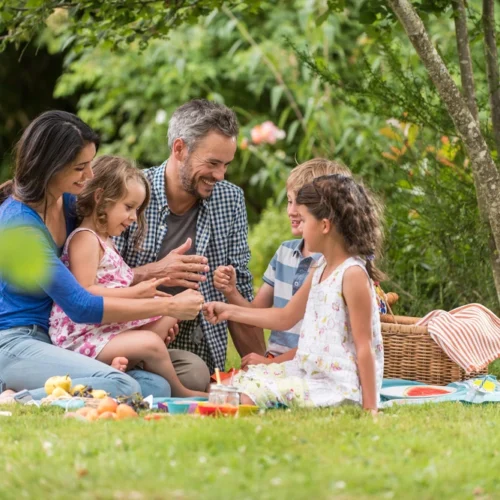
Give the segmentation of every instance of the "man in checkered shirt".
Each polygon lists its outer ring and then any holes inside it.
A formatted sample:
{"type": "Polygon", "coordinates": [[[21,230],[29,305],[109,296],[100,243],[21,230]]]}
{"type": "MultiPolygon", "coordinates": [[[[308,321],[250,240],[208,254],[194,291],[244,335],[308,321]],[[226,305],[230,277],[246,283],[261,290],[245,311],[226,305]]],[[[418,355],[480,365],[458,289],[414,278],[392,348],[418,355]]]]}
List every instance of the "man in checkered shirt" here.
{"type": "MultiPolygon", "coordinates": [[[[199,289],[206,301],[224,301],[224,295],[213,287],[213,272],[219,266],[231,265],[236,269],[238,290],[250,302],[253,298],[253,280],[248,268],[250,253],[247,240],[248,226],[243,190],[224,180],[225,173],[235,154],[238,125],[234,112],[221,104],[204,100],[193,100],[178,108],[169,120],[168,141],[171,155],[162,165],[144,171],[151,184],[151,200],[146,212],[148,227],[141,251],[135,250],[133,244],[127,244],[138,227],[134,224],[117,239],[116,243],[127,264],[134,269],[134,283],[147,279],[169,277],[168,287],[161,289],[173,295],[189,288],[199,289]]],[[[206,321],[201,313],[195,321],[181,321],[178,335],[169,348],[173,363],[182,382],[191,389],[204,390],[208,376],[206,368],[193,353],[202,358],[212,373],[216,366],[223,371],[226,358],[228,326],[238,352],[242,355],[253,352],[264,354],[265,346],[262,329],[235,323],[212,325],[206,321]]]]}

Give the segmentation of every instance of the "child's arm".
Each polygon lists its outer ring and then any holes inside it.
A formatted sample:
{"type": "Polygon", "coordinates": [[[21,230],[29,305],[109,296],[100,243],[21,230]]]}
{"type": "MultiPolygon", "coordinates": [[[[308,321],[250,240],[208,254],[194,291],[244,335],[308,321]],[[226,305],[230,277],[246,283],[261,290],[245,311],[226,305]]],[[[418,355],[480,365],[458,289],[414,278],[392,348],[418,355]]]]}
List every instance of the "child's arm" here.
{"type": "Polygon", "coordinates": [[[314,273],[310,273],[304,284],[292,298],[284,308],[276,308],[276,307],[260,309],[249,308],[240,307],[235,305],[218,302],[213,302],[205,304],[204,311],[205,316],[208,321],[214,324],[227,320],[275,330],[287,330],[293,327],[299,320],[303,319],[311,284],[312,278],[314,273]]]}
{"type": "Polygon", "coordinates": [[[264,282],[256,296],[252,302],[250,302],[241,295],[236,286],[236,272],[233,266],[219,266],[214,273],[214,278],[213,282],[216,289],[222,292],[229,303],[242,307],[263,308],[271,307],[273,304],[274,288],[264,282]]]}
{"type": "Polygon", "coordinates": [[[342,291],[348,310],[356,351],[359,376],[363,397],[363,409],[377,411],[376,375],[375,359],[372,347],[372,299],[369,279],[364,270],[357,266],[346,269],[343,280],[342,291]]]}
{"type": "Polygon", "coordinates": [[[241,368],[246,369],[250,365],[262,364],[281,363],[291,360],[294,358],[298,348],[294,348],[279,356],[272,358],[267,358],[258,354],[254,353],[249,354],[241,359],[241,368]]]}
{"type": "Polygon", "coordinates": [[[105,297],[126,298],[151,298],[157,296],[169,296],[155,288],[167,282],[169,278],[161,279],[153,279],[143,282],[131,287],[115,288],[109,288],[95,284],[95,280],[99,264],[102,257],[102,250],[99,242],[95,235],[88,231],[81,231],[74,235],[69,243],[68,254],[70,269],[72,273],[83,288],[94,295],[105,297]]]}

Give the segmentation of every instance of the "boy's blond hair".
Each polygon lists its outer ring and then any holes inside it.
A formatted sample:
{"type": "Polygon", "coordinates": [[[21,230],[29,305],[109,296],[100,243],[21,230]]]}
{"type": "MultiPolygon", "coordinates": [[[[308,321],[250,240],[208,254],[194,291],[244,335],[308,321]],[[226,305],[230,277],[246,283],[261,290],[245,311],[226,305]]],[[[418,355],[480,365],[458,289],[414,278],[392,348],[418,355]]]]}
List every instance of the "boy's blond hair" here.
{"type": "Polygon", "coordinates": [[[352,174],[349,168],[339,162],[321,158],[314,158],[303,163],[292,169],[292,170],[287,180],[286,187],[287,191],[291,191],[297,194],[300,189],[305,185],[313,181],[314,178],[326,175],[342,174],[351,178],[352,174]]]}

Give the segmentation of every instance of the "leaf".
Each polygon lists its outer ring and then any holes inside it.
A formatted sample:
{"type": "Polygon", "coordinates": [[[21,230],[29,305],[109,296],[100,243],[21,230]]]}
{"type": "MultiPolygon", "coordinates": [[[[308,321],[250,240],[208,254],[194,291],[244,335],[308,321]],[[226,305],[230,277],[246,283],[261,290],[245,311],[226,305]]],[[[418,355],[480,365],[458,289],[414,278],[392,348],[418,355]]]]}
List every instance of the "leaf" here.
{"type": "Polygon", "coordinates": [[[318,27],[320,26],[326,21],[330,14],[330,10],[328,8],[325,12],[318,17],[316,18],[315,22],[318,27]]]}
{"type": "Polygon", "coordinates": [[[377,17],[375,13],[371,11],[367,10],[365,10],[360,13],[359,18],[360,23],[368,25],[372,24],[376,21],[377,17]]]}
{"type": "Polygon", "coordinates": [[[284,91],[283,86],[274,86],[271,91],[271,109],[272,113],[275,113],[278,105],[281,99],[283,92],[284,91]]]}
{"type": "Polygon", "coordinates": [[[12,228],[3,230],[0,234],[0,272],[5,279],[16,286],[29,290],[38,288],[40,284],[47,281],[49,277],[49,269],[47,260],[44,251],[44,246],[38,234],[25,228],[12,228]]]}
{"type": "Polygon", "coordinates": [[[419,133],[419,128],[416,124],[411,124],[408,131],[407,138],[408,145],[411,147],[415,144],[416,139],[419,133]]]}
{"type": "Polygon", "coordinates": [[[291,144],[294,138],[297,131],[299,125],[299,121],[297,120],[295,120],[290,126],[288,130],[287,137],[287,143],[290,144],[291,144]]]}
{"type": "Polygon", "coordinates": [[[396,140],[403,143],[403,139],[399,133],[395,131],[392,127],[383,127],[383,128],[379,130],[379,133],[385,137],[390,138],[388,139],[396,140]]]}

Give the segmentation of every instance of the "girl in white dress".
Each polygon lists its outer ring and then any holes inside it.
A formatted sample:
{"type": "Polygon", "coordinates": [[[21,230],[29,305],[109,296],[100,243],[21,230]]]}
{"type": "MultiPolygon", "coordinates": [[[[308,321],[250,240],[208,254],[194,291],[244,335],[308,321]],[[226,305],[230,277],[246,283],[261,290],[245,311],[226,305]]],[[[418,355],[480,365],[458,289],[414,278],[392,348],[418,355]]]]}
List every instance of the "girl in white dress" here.
{"type": "Polygon", "coordinates": [[[254,365],[236,375],[233,384],[243,393],[241,402],[257,404],[262,407],[288,406],[292,407],[333,406],[343,403],[356,403],[373,412],[377,410],[383,373],[383,349],[377,300],[372,280],[379,281],[384,277],[375,267],[374,260],[381,246],[380,210],[365,189],[351,178],[337,174],[317,178],[302,188],[297,195],[302,224],[303,236],[312,252],[322,253],[324,257],[285,308],[250,309],[217,302],[205,304],[204,315],[213,323],[229,320],[275,330],[286,330],[304,318],[295,359],[280,364],[254,365]]]}

